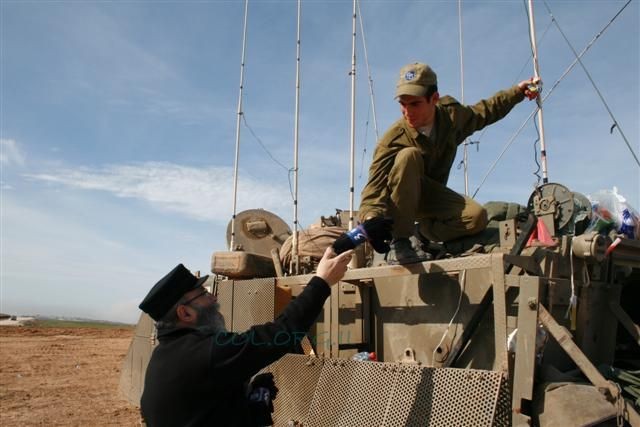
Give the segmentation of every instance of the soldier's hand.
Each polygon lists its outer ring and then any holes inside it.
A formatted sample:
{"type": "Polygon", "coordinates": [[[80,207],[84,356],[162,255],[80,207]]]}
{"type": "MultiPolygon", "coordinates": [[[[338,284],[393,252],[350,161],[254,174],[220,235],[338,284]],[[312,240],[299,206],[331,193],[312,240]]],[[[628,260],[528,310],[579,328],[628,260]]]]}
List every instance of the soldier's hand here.
{"type": "Polygon", "coordinates": [[[392,239],[392,228],[393,222],[392,218],[374,217],[364,221],[362,225],[366,232],[370,243],[376,252],[383,254],[390,250],[389,243],[392,239]]]}
{"type": "Polygon", "coordinates": [[[518,84],[518,86],[527,98],[531,100],[538,98],[542,89],[542,82],[540,78],[535,78],[531,78],[523,81],[518,84]]]}
{"type": "Polygon", "coordinates": [[[344,275],[347,270],[348,265],[351,260],[353,254],[353,250],[349,250],[338,255],[337,256],[330,245],[325,252],[317,268],[316,275],[324,280],[327,284],[331,286],[338,282],[344,275]]]}

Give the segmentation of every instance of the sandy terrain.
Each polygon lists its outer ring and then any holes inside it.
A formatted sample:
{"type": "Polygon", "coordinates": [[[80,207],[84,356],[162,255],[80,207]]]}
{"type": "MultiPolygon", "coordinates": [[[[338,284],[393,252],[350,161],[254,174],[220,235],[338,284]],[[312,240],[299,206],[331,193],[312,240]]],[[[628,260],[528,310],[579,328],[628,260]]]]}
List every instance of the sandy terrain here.
{"type": "Polygon", "coordinates": [[[0,426],[93,426],[114,425],[131,426],[140,425],[138,410],[120,397],[118,393],[118,384],[122,360],[125,356],[134,329],[52,328],[0,327],[0,426]]]}

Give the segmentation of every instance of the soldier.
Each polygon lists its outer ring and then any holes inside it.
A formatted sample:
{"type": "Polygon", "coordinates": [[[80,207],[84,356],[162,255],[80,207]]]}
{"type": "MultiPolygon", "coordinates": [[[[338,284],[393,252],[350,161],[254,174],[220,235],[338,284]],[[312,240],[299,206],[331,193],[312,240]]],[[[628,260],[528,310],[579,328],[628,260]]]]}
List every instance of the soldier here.
{"type": "Polygon", "coordinates": [[[386,261],[391,264],[402,264],[424,261],[430,257],[417,245],[413,237],[415,222],[419,220],[420,232],[431,241],[443,242],[480,232],[487,226],[487,214],[483,207],[469,197],[461,195],[446,186],[457,148],[469,135],[505,117],[514,106],[526,97],[533,99],[538,96],[537,86],[533,79],[524,81],[472,106],[463,105],[450,96],[439,97],[436,73],[426,64],[414,63],[401,68],[395,96],[399,103],[403,117],[393,124],[378,143],[369,172],[369,179],[362,192],[359,213],[361,221],[377,217],[391,217],[393,221],[393,237],[386,261]]]}
{"type": "Polygon", "coordinates": [[[216,297],[201,287],[207,277],[197,279],[181,263],[153,287],[139,307],[157,321],[159,345],[154,349],[147,370],[141,404],[142,415],[149,427],[186,425],[195,426],[245,426],[270,425],[270,413],[273,409],[271,401],[277,392],[271,373],[257,376],[252,385],[248,386],[249,381],[258,371],[287,353],[295,350],[301,339],[318,316],[326,299],[331,294],[331,287],[342,278],[354,251],[348,251],[336,256],[332,249],[328,248],[318,266],[316,274],[297,298],[291,302],[274,322],[255,326],[241,334],[226,332],[216,297]]]}

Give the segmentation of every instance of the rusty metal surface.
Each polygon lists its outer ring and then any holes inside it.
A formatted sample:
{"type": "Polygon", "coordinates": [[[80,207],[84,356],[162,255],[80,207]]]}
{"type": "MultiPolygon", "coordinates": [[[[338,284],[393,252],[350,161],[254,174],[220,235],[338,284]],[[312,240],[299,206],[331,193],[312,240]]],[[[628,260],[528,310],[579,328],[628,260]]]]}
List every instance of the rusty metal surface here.
{"type": "Polygon", "coordinates": [[[260,324],[274,320],[275,279],[271,278],[239,281],[234,281],[233,286],[233,313],[232,332],[241,332],[245,331],[254,325],[260,324]]]}
{"type": "Polygon", "coordinates": [[[502,378],[501,373],[491,371],[433,368],[387,363],[375,363],[333,359],[325,361],[309,411],[305,426],[449,426],[493,426],[502,378]]]}

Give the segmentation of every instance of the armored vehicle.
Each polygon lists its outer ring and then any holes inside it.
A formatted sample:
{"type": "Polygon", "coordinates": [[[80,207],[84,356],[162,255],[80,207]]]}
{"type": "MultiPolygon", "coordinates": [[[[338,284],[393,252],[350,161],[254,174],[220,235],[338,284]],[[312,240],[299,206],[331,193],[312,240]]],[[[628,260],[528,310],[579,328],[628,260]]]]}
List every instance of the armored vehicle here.
{"type": "MultiPolygon", "coordinates": [[[[428,426],[535,425],[543,426],[622,425],[640,426],[638,411],[638,375],[640,367],[640,310],[637,303],[640,283],[640,241],[586,230],[591,218],[591,206],[586,198],[559,184],[544,184],[533,192],[526,206],[496,202],[488,206],[491,221],[485,233],[461,241],[424,245],[435,256],[428,262],[405,265],[388,265],[365,246],[359,248],[356,264],[333,289],[321,315],[303,345],[305,354],[287,355],[265,369],[274,374],[280,391],[275,402],[274,425],[335,426],[428,426]],[[375,353],[377,361],[352,360],[353,355],[363,352],[375,353]]],[[[258,209],[238,214],[235,251],[213,253],[211,285],[214,289],[229,331],[243,331],[252,325],[273,320],[290,300],[299,294],[311,276],[316,257],[344,228],[346,213],[323,218],[311,229],[301,232],[296,256],[290,255],[290,229],[274,214],[258,209]]],[[[139,403],[146,364],[155,343],[152,320],[142,315],[122,371],[121,390],[132,403],[139,403]]]]}

